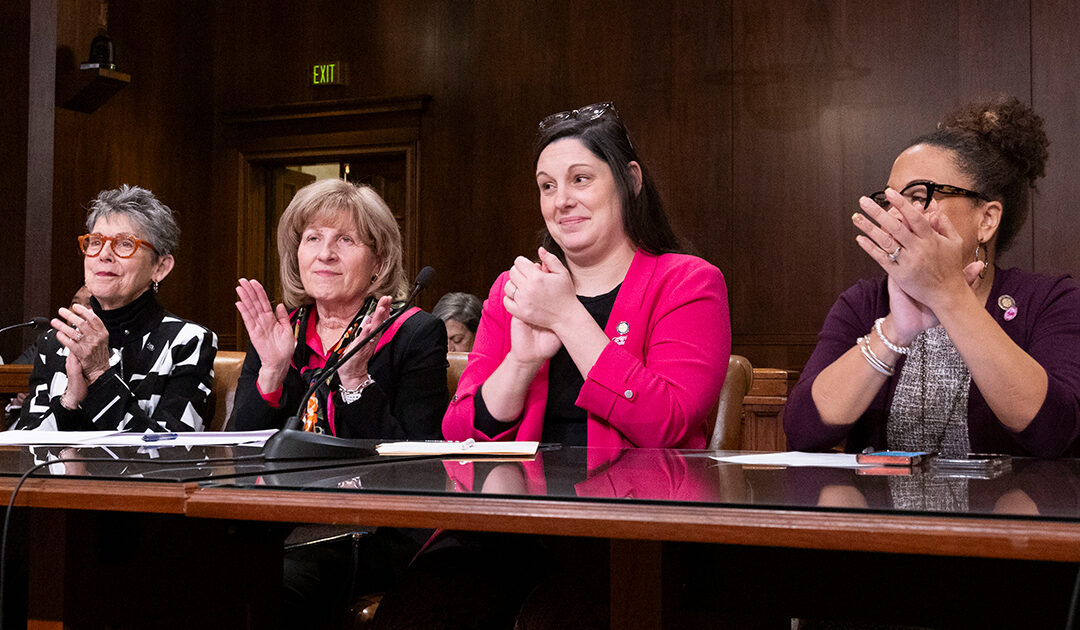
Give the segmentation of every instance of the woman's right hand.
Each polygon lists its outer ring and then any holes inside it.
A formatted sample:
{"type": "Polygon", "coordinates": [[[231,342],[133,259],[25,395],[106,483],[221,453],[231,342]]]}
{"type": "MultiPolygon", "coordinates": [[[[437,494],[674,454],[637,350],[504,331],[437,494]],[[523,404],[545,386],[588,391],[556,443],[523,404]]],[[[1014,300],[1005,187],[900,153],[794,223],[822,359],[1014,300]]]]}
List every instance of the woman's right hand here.
{"type": "Polygon", "coordinates": [[[539,364],[552,357],[562,346],[562,342],[555,333],[548,329],[530,325],[516,317],[512,317],[510,324],[511,349],[509,354],[515,360],[524,364],[539,364]]]}
{"type": "Polygon", "coordinates": [[[259,357],[262,365],[258,377],[258,387],[265,393],[276,391],[284,381],[296,344],[287,310],[282,304],[278,304],[276,309],[272,308],[265,290],[258,281],[241,278],[236,289],[239,300],[235,304],[240,313],[252,345],[259,357]]]}
{"type": "Polygon", "coordinates": [[[923,331],[938,325],[938,319],[930,308],[914,299],[901,289],[893,277],[889,275],[887,283],[890,305],[889,320],[884,323],[884,331],[886,335],[892,342],[901,346],[908,346],[923,331]]]}

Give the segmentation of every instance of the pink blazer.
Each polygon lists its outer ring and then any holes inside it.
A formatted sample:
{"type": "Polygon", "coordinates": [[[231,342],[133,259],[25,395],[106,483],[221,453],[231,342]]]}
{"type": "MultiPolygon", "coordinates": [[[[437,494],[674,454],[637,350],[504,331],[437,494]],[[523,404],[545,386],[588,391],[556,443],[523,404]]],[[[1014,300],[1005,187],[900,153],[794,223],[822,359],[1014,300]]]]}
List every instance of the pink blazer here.
{"type": "MultiPolygon", "coordinates": [[[[725,281],[719,269],[698,257],[676,254],[654,256],[638,250],[619,291],[604,332],[612,339],[586,377],[576,404],[587,411],[587,436],[588,446],[705,448],[708,413],[717,399],[725,376],[732,343],[725,281]]],[[[510,351],[510,314],[502,307],[506,272],[497,279],[484,306],[473,349],[443,421],[444,438],[452,440],[491,440],[474,426],[474,394],[510,351]]],[[[545,362],[528,389],[522,417],[494,440],[539,440],[542,434],[547,394],[549,365],[545,362]]]]}

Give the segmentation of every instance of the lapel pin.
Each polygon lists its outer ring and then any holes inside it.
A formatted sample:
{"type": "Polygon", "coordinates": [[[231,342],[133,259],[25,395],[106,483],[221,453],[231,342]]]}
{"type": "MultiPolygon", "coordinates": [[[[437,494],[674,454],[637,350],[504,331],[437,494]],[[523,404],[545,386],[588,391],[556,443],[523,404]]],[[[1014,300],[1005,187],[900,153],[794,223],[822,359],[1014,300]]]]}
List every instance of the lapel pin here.
{"type": "Polygon", "coordinates": [[[1003,320],[1010,321],[1014,319],[1018,313],[1018,310],[1015,299],[1009,295],[1005,294],[998,297],[998,305],[1004,312],[1003,320]]]}

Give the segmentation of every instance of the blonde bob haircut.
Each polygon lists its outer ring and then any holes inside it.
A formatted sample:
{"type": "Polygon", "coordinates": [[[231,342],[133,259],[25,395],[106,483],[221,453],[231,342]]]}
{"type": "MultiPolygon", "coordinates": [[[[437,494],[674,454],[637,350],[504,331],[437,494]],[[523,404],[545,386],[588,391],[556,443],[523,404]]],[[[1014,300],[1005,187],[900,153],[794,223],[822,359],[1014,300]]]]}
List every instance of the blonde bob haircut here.
{"type": "Polygon", "coordinates": [[[369,186],[355,185],[340,179],[332,178],[317,181],[298,190],[279,221],[277,239],[284,304],[290,309],[314,302],[302,284],[298,260],[298,249],[302,233],[312,224],[334,225],[338,226],[352,224],[361,240],[374,250],[377,258],[376,279],[367,293],[378,296],[390,294],[398,301],[407,296],[407,286],[403,268],[401,236],[395,218],[383,199],[369,186]]]}

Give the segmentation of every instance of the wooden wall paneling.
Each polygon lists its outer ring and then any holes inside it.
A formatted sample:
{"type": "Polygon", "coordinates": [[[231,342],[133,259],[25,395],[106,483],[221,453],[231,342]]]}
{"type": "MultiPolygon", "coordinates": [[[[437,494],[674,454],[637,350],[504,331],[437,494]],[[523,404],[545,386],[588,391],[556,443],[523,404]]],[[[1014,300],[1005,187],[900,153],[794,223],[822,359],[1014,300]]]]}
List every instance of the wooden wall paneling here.
{"type": "MultiPolygon", "coordinates": [[[[0,205],[0,220],[6,228],[7,237],[4,248],[0,248],[0,268],[11,271],[0,275],[0,295],[6,296],[0,303],[0,321],[5,325],[25,320],[23,288],[25,279],[23,273],[27,242],[31,235],[26,230],[27,219],[28,153],[30,66],[31,0],[14,0],[0,4],[0,39],[6,43],[0,50],[0,63],[6,70],[7,77],[0,95],[0,106],[6,114],[0,118],[0,162],[5,165],[0,171],[0,188],[6,192],[0,205]]],[[[0,355],[7,361],[13,360],[29,340],[30,335],[21,336],[16,333],[7,333],[0,340],[0,355]]]]}
{"type": "Polygon", "coordinates": [[[472,277],[474,293],[483,299],[499,273],[508,269],[519,254],[535,260],[538,232],[543,226],[535,180],[533,149],[537,122],[545,115],[599,100],[580,101],[568,76],[571,34],[570,14],[588,13],[588,7],[578,6],[571,12],[557,10],[550,2],[536,3],[501,3],[492,10],[474,9],[475,68],[468,70],[474,89],[470,106],[476,110],[468,141],[478,147],[493,147],[499,153],[499,161],[477,151],[468,165],[474,219],[471,226],[463,226],[461,238],[485,243],[483,256],[471,255],[469,261],[457,261],[458,266],[477,265],[483,277],[472,277]],[[540,14],[548,17],[538,22],[540,14]]]}
{"type": "MultiPolygon", "coordinates": [[[[975,0],[963,0],[958,3],[957,18],[957,36],[959,41],[958,58],[959,80],[955,104],[960,104],[971,99],[1002,93],[1014,95],[1025,103],[1032,103],[1032,0],[1017,1],[1001,0],[989,4],[975,0]]],[[[1005,267],[1017,266],[1030,270],[1034,267],[1032,215],[1029,219],[1017,235],[1011,248],[998,258],[998,265],[1005,267]]]]}
{"type": "Polygon", "coordinates": [[[957,34],[969,25],[978,33],[1012,43],[1027,41],[1023,11],[999,2],[1002,11],[955,2],[931,3],[916,0],[885,5],[841,2],[814,2],[784,9],[747,2],[734,5],[736,198],[752,200],[753,211],[738,215],[736,241],[745,244],[749,254],[736,259],[735,272],[754,280],[733,290],[736,349],[758,365],[799,369],[816,342],[815,334],[833,300],[859,277],[880,274],[878,268],[854,243],[855,230],[849,222],[860,195],[883,187],[895,157],[915,135],[930,131],[946,110],[992,85],[1003,84],[1005,89],[1021,89],[1026,59],[1003,43],[987,46],[980,36],[957,34]],[[889,33],[919,33],[918,45],[892,45],[889,33]],[[923,20],[929,12],[943,19],[923,20]],[[998,20],[1003,13],[1015,20],[998,20]]]}
{"type": "MultiPolygon", "coordinates": [[[[1068,32],[1061,3],[906,0],[889,4],[823,0],[799,6],[684,0],[663,6],[627,6],[609,3],[501,2],[462,5],[448,2],[376,1],[346,6],[304,6],[273,0],[255,10],[236,0],[213,4],[213,104],[217,112],[285,104],[421,93],[433,96],[421,124],[422,156],[418,158],[418,264],[433,264],[439,275],[422,303],[429,308],[443,291],[466,290],[484,296],[495,277],[519,254],[531,254],[541,222],[531,176],[531,145],[537,120],[548,113],[603,99],[615,99],[662,190],[674,224],[704,257],[719,265],[728,277],[736,347],[757,365],[799,368],[814,345],[823,317],[838,294],[856,279],[879,271],[856,246],[850,220],[859,195],[885,184],[892,160],[914,135],[930,130],[946,109],[974,95],[999,89],[1024,95],[1029,65],[1050,78],[1070,56],[1028,35],[1028,10],[1045,17],[1043,31],[1068,32]],[[329,58],[350,63],[350,85],[318,90],[304,80],[311,64],[329,58]],[[1027,53],[1032,44],[1044,57],[1027,53]]],[[[1042,198],[1036,204],[1032,231],[1004,261],[1036,258],[1036,267],[1059,268],[1054,261],[1063,257],[1075,268],[1063,220],[1045,207],[1067,205],[1042,198]]],[[[235,223],[237,190],[227,180],[236,167],[226,151],[228,130],[215,126],[212,216],[235,223]]],[[[224,299],[215,298],[211,322],[235,322],[230,279],[221,280],[224,299]]],[[[235,262],[235,233],[224,234],[212,258],[226,265],[235,262]]],[[[1062,93],[1063,112],[1043,112],[1069,129],[1069,95],[1062,93]]]]}
{"type": "Polygon", "coordinates": [[[733,140],[732,39],[731,2],[704,1],[680,2],[670,6],[673,14],[671,31],[668,35],[672,73],[668,94],[670,106],[667,116],[655,122],[664,127],[671,140],[664,162],[653,167],[663,180],[659,182],[673,226],[694,252],[720,267],[725,274],[730,294],[733,286],[753,281],[731,273],[734,259],[745,254],[740,244],[735,241],[735,225],[739,208],[747,201],[735,197],[733,140]]]}
{"type": "Polygon", "coordinates": [[[57,0],[32,0],[30,6],[29,80],[27,120],[25,247],[26,264],[23,275],[23,302],[24,320],[45,313],[49,302],[47,289],[50,280],[49,253],[53,233],[54,219],[52,181],[54,174],[54,138],[53,117],[57,24],[57,0]]]}
{"type": "MultiPolygon", "coordinates": [[[[236,191],[239,210],[232,248],[238,252],[236,276],[261,280],[269,287],[277,286],[277,269],[271,269],[272,256],[267,255],[268,248],[276,247],[275,226],[267,224],[267,188],[272,168],[315,160],[345,161],[366,155],[401,161],[407,182],[405,207],[392,209],[405,215],[406,271],[410,276],[416,273],[419,214],[417,208],[419,122],[426,100],[423,96],[392,99],[356,99],[275,107],[261,107],[253,110],[224,113],[220,118],[227,129],[228,145],[223,147],[224,154],[232,156],[233,168],[219,177],[232,177],[232,182],[219,182],[219,189],[236,191]]],[[[222,341],[221,347],[244,349],[248,343],[242,323],[234,308],[219,310],[220,328],[236,335],[222,341]]]]}
{"type": "MultiPolygon", "coordinates": [[[[477,213],[498,221],[511,220],[511,233],[497,241],[486,265],[488,277],[483,279],[483,292],[497,273],[507,267],[515,255],[535,256],[536,233],[542,226],[532,175],[532,146],[537,121],[548,114],[603,100],[615,101],[646,166],[657,181],[674,226],[703,255],[720,264],[713,252],[730,252],[729,213],[717,210],[717,202],[730,197],[730,160],[714,152],[729,149],[730,105],[722,83],[730,58],[728,12],[722,3],[681,2],[670,5],[636,5],[632,11],[620,11],[605,3],[580,3],[570,12],[557,3],[507,3],[476,13],[477,62],[475,100],[486,118],[476,124],[477,145],[505,147],[501,162],[489,161],[473,172],[477,213]]],[[[490,239],[490,232],[474,237],[490,239]]]]}
{"type": "MultiPolygon", "coordinates": [[[[211,120],[211,29],[207,29],[209,3],[204,1],[177,3],[164,1],[115,0],[109,3],[109,33],[114,41],[119,69],[132,75],[132,83],[94,113],[86,114],[60,109],[56,111],[55,175],[53,189],[55,211],[52,252],[51,309],[67,303],[82,277],[81,259],[75,245],[75,237],[84,232],[85,208],[98,192],[125,183],[146,187],[175,212],[182,233],[174,270],[162,284],[160,300],[172,313],[206,324],[213,307],[207,287],[220,234],[213,216],[205,212],[210,192],[211,120]]],[[[61,0],[57,37],[58,59],[65,73],[84,60],[97,29],[98,0],[61,0]]]]}
{"type": "Polygon", "coordinates": [[[1043,116],[1051,143],[1046,177],[1038,182],[1038,189],[1029,223],[1034,239],[1034,270],[1043,273],[1069,273],[1080,279],[1080,250],[1077,246],[1078,236],[1076,213],[1077,200],[1080,196],[1080,178],[1076,175],[1080,160],[1080,95],[1075,86],[1080,83],[1080,6],[1069,0],[1044,0],[1033,3],[1032,22],[1032,101],[1036,110],[1043,116]]]}
{"type": "MultiPolygon", "coordinates": [[[[866,90],[859,90],[873,80],[873,49],[881,40],[848,36],[889,21],[891,16],[858,12],[833,3],[814,2],[794,7],[736,1],[733,12],[734,196],[741,201],[737,209],[734,239],[742,245],[742,255],[735,259],[732,274],[745,278],[731,294],[736,348],[756,365],[778,367],[800,366],[816,341],[815,334],[829,305],[856,270],[869,270],[871,266],[855,255],[849,216],[856,208],[855,170],[865,161],[865,138],[852,147],[849,128],[865,133],[870,103],[865,103],[866,90]]],[[[887,160],[879,157],[874,171],[887,174],[887,160]]],[[[875,184],[886,176],[878,174],[875,184]]]]}

